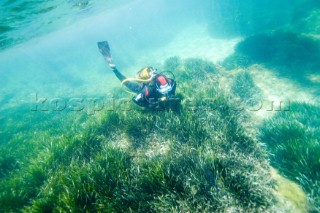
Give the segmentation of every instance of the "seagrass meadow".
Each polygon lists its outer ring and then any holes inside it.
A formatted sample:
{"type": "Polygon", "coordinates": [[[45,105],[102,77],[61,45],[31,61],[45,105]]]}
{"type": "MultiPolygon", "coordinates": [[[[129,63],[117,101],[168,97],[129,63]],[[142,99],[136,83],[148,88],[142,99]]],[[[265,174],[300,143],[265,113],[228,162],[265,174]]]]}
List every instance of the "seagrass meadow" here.
{"type": "MultiPolygon", "coordinates": [[[[178,96],[180,101],[162,111],[152,111],[142,110],[132,105],[128,110],[117,110],[97,113],[94,118],[83,115],[68,122],[74,127],[64,131],[51,132],[50,124],[44,121],[33,127],[28,128],[9,140],[11,150],[2,149],[1,162],[1,192],[0,197],[1,211],[44,212],[117,212],[140,211],[170,212],[261,211],[276,211],[283,209],[277,190],[277,180],[272,176],[267,152],[254,136],[255,129],[250,126],[250,118],[242,111],[238,110],[238,103],[219,86],[219,70],[210,62],[199,59],[190,59],[182,60],[177,57],[172,57],[165,61],[164,70],[179,70],[177,77],[181,82],[178,96]],[[28,143],[16,144],[20,137],[28,138],[28,143]],[[40,132],[36,136],[27,134],[30,130],[40,132]],[[34,153],[28,156],[24,153],[34,153]],[[199,81],[204,83],[199,85],[199,81]]],[[[115,96],[120,97],[127,96],[120,90],[115,90],[115,96]]],[[[302,197],[299,205],[307,205],[302,197]]],[[[296,210],[300,211],[301,206],[295,205],[296,210]]],[[[272,152],[280,152],[276,149],[272,152]]]]}
{"type": "Polygon", "coordinates": [[[221,212],[320,213],[320,2],[316,0],[199,0],[120,0],[54,0],[50,1],[32,0],[2,0],[0,4],[0,212],[8,213],[17,212],[104,212],[221,212]],[[175,95],[167,102],[161,102],[161,107],[154,109],[143,108],[135,104],[125,85],[119,81],[101,55],[96,43],[108,40],[113,60],[120,72],[132,80],[140,69],[151,66],[177,83],[175,95]]]}

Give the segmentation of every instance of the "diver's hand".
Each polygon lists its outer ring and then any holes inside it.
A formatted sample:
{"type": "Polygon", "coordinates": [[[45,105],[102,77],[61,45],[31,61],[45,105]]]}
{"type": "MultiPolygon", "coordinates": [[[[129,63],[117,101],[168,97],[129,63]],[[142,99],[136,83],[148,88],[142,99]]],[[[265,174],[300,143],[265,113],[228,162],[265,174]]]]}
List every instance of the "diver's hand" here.
{"type": "Polygon", "coordinates": [[[144,95],[141,93],[138,94],[133,97],[132,96],[132,101],[137,104],[137,105],[142,106],[143,101],[144,99],[144,95]]]}

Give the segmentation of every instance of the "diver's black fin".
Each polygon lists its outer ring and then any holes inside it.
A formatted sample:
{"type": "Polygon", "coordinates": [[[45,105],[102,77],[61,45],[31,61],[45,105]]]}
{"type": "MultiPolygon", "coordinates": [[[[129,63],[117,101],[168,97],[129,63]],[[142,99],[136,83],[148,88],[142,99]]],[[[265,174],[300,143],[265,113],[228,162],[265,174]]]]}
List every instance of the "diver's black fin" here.
{"type": "Polygon", "coordinates": [[[102,55],[106,57],[111,57],[110,49],[109,45],[107,41],[100,41],[102,42],[97,42],[98,47],[102,55]]]}

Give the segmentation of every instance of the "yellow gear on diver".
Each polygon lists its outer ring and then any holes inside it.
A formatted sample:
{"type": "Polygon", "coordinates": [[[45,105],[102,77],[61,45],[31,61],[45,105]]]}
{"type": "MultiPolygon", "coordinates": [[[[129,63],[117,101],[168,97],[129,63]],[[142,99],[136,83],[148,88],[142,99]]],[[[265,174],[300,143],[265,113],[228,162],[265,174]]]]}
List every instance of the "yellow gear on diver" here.
{"type": "MultiPolygon", "coordinates": [[[[152,68],[154,67],[147,67],[142,69],[136,74],[136,78],[128,78],[124,79],[121,83],[121,86],[127,82],[130,81],[144,82],[148,82],[152,80],[152,73],[156,72],[154,71],[156,70],[152,68]]],[[[133,92],[132,92],[125,88],[125,91],[131,94],[137,94],[133,92]]]]}
{"type": "Polygon", "coordinates": [[[154,70],[152,67],[148,67],[141,69],[137,74],[137,76],[136,77],[140,79],[145,79],[143,80],[148,79],[151,77],[151,73],[155,71],[154,70]]]}
{"type": "MultiPolygon", "coordinates": [[[[129,81],[145,82],[147,82],[151,81],[152,78],[150,77],[149,79],[145,79],[133,78],[128,78],[124,79],[121,83],[121,87],[123,87],[123,83],[124,84],[129,81]]],[[[126,92],[132,94],[137,94],[126,89],[125,90],[126,92]]]]}

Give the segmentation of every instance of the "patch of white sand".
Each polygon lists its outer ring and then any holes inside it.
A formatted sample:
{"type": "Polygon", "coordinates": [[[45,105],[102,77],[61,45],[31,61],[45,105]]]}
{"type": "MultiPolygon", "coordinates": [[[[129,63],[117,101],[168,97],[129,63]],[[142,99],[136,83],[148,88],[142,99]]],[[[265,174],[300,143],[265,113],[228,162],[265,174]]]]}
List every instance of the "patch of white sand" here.
{"type": "Polygon", "coordinates": [[[204,59],[209,60],[215,63],[222,61],[227,57],[234,52],[234,48],[237,43],[241,40],[241,38],[229,39],[216,39],[210,36],[207,30],[206,25],[194,25],[186,28],[169,43],[162,48],[155,51],[151,51],[144,55],[140,56],[138,63],[141,64],[145,64],[151,61],[158,63],[163,63],[168,57],[177,56],[183,59],[188,58],[200,58],[204,59]]]}
{"type": "Polygon", "coordinates": [[[263,100],[262,108],[254,113],[257,116],[263,118],[267,118],[273,115],[274,113],[283,111],[290,110],[290,103],[295,102],[305,102],[309,103],[316,104],[314,97],[310,92],[310,90],[304,88],[298,84],[288,78],[283,77],[283,78],[277,76],[274,71],[267,69],[260,65],[253,65],[248,69],[257,87],[258,87],[262,90],[263,94],[262,100],[263,100]]]}

